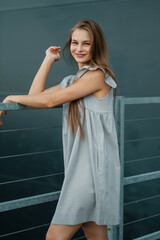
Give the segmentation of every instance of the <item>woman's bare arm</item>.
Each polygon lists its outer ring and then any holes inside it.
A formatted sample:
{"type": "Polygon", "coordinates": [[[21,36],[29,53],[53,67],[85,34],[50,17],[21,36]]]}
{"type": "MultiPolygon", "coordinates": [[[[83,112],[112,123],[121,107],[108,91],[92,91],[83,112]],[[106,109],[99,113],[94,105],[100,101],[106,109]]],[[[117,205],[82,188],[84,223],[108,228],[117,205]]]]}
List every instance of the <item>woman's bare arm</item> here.
{"type": "MultiPolygon", "coordinates": [[[[42,93],[44,91],[47,78],[47,77],[52,65],[54,62],[59,60],[60,58],[60,54],[59,56],[60,51],[60,47],[56,47],[52,46],[54,47],[49,47],[46,51],[46,55],[35,77],[32,83],[31,87],[29,91],[29,95],[42,93]]],[[[58,87],[57,89],[55,86],[54,90],[52,87],[52,93],[55,89],[55,91],[60,88],[58,87]]]]}
{"type": "Polygon", "coordinates": [[[49,87],[51,88],[46,89],[41,93],[44,94],[50,94],[55,92],[61,90],[61,84],[59,84],[53,87],[49,87]]]}
{"type": "Polygon", "coordinates": [[[83,76],[76,82],[70,86],[64,89],[59,90],[53,93],[44,94],[26,95],[8,96],[5,100],[5,102],[15,102],[32,107],[41,108],[50,108],[69,102],[73,100],[78,99],[96,92],[100,90],[104,87],[104,77],[105,79],[104,73],[100,70],[95,70],[97,71],[89,72],[87,73],[83,76]]]}
{"type": "MultiPolygon", "coordinates": [[[[28,106],[40,108],[45,108],[47,107],[46,102],[46,97],[44,97],[40,96],[40,94],[44,96],[55,92],[61,90],[61,85],[59,84],[55,86],[48,89],[44,90],[45,88],[46,80],[51,67],[54,62],[59,60],[60,58],[60,47],[51,46],[53,47],[49,47],[46,51],[46,55],[34,79],[30,89],[29,91],[29,95],[7,96],[3,101],[3,103],[11,102],[15,102],[23,104],[28,106]]],[[[3,112],[6,116],[7,112],[8,111],[0,111],[0,125],[3,125],[1,118],[3,112]]]]}

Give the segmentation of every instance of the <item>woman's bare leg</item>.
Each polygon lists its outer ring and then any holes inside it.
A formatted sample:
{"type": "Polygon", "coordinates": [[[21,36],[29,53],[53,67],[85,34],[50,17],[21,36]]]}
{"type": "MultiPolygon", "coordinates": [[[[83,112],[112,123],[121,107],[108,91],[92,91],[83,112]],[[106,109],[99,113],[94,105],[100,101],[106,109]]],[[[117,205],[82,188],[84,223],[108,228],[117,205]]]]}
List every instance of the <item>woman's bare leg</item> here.
{"type": "Polygon", "coordinates": [[[70,240],[75,233],[82,227],[83,223],[75,225],[63,225],[51,224],[46,235],[46,240],[70,240]]]}
{"type": "Polygon", "coordinates": [[[84,223],[82,227],[82,228],[87,239],[88,240],[110,240],[108,239],[107,230],[107,225],[97,225],[95,222],[91,221],[90,222],[84,223]]]}

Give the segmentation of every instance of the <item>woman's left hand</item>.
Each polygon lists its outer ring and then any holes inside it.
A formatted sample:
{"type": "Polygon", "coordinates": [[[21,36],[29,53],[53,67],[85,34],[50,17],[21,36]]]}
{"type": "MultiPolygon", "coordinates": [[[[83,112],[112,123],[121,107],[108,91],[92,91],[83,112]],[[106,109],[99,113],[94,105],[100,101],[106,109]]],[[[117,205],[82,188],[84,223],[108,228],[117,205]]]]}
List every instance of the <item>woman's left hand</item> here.
{"type": "MultiPolygon", "coordinates": [[[[2,119],[1,118],[3,114],[6,115],[7,115],[8,111],[4,110],[5,111],[0,111],[0,126],[4,125],[3,124],[2,119]]],[[[3,101],[2,103],[9,103],[10,102],[9,97],[6,97],[3,101]]]]}

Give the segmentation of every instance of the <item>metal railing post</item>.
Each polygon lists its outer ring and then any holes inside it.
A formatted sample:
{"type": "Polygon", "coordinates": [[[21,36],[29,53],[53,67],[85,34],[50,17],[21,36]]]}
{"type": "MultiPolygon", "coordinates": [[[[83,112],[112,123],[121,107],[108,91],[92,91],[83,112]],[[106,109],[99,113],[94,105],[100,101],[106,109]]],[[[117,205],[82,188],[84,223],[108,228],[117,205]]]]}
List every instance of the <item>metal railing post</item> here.
{"type": "Polygon", "coordinates": [[[119,98],[119,150],[120,158],[121,168],[120,185],[120,218],[119,231],[118,236],[119,236],[117,240],[123,240],[123,228],[124,210],[124,131],[125,125],[124,127],[125,115],[125,110],[124,97],[122,96],[120,97],[119,98]]]}
{"type": "Polygon", "coordinates": [[[125,115],[124,117],[125,112],[124,105],[124,97],[122,96],[116,96],[115,103],[115,112],[114,114],[118,140],[120,157],[121,167],[121,174],[120,185],[121,183],[120,192],[120,224],[115,226],[109,226],[108,237],[109,235],[109,240],[122,240],[123,238],[123,201],[124,189],[123,191],[124,183],[124,123],[125,115]]]}

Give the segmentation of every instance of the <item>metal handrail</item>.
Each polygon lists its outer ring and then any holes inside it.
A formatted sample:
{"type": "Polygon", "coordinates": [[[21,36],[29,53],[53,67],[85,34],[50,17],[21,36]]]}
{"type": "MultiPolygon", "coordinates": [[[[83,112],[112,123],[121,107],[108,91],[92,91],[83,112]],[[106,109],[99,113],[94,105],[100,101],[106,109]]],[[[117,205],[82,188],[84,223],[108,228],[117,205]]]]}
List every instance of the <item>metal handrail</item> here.
{"type": "Polygon", "coordinates": [[[55,192],[54,192],[43,194],[38,195],[29,197],[27,197],[19,199],[8,201],[0,203],[0,212],[3,212],[11,210],[18,209],[24,207],[26,207],[39,204],[48,202],[56,200],[58,200],[59,196],[61,191],[57,191],[55,192]]]}
{"type": "MultiPolygon", "coordinates": [[[[17,103],[0,103],[0,111],[13,111],[17,110],[15,111],[20,110],[31,110],[42,109],[40,108],[36,108],[30,107],[17,103]]],[[[57,105],[59,106],[55,106],[54,108],[62,108],[62,105],[57,105]]],[[[51,107],[50,109],[52,109],[51,107]]]]}

